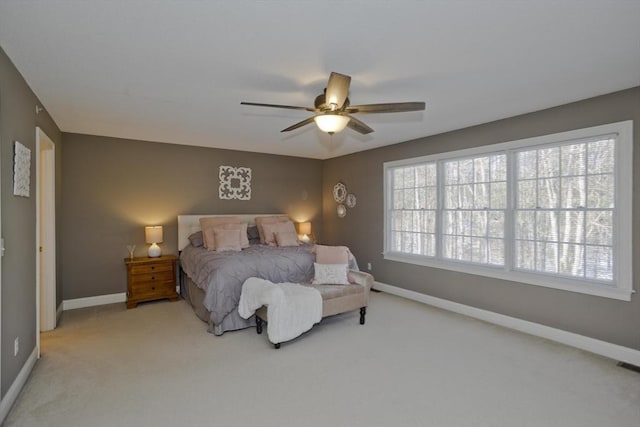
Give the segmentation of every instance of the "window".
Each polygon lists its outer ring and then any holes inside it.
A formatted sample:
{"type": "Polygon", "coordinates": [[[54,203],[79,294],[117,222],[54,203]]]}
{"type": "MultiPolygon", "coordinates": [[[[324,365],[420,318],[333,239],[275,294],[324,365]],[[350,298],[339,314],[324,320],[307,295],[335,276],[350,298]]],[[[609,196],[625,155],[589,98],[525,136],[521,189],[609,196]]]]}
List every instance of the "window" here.
{"type": "Polygon", "coordinates": [[[506,178],[506,155],[502,153],[455,160],[443,161],[444,173],[443,187],[444,195],[442,238],[443,236],[443,258],[486,264],[504,265],[504,242],[505,212],[507,205],[506,178]]]}
{"type": "Polygon", "coordinates": [[[435,227],[437,201],[436,197],[436,162],[412,166],[395,168],[392,176],[393,202],[391,212],[391,237],[393,251],[435,257],[435,227]]]}
{"type": "Polygon", "coordinates": [[[631,293],[631,237],[632,121],[430,156],[385,163],[385,258],[596,295],[629,300],[631,293]]]}
{"type": "Polygon", "coordinates": [[[551,273],[565,276],[607,281],[613,281],[613,235],[614,193],[615,135],[607,135],[588,141],[571,142],[549,147],[519,151],[516,155],[517,181],[515,216],[515,268],[551,273]]]}

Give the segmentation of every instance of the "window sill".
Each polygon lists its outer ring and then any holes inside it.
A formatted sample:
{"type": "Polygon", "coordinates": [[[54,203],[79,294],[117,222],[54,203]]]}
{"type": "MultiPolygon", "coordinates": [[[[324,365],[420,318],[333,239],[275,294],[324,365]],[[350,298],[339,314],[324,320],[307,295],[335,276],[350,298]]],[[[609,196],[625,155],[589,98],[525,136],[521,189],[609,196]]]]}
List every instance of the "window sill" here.
{"type": "Polygon", "coordinates": [[[520,271],[508,271],[501,267],[473,265],[451,261],[440,260],[407,254],[394,252],[382,254],[385,260],[400,262],[436,268],[510,281],[578,293],[626,301],[630,301],[632,295],[635,291],[630,288],[622,288],[613,286],[590,283],[540,274],[533,274],[520,271]]]}

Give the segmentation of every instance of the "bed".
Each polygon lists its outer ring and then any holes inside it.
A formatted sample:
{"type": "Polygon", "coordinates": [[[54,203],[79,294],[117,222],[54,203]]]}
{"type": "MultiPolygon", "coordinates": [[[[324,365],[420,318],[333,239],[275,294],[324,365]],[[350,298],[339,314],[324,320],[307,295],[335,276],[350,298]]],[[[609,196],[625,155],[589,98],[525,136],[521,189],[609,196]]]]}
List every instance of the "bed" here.
{"type": "MultiPolygon", "coordinates": [[[[217,252],[194,246],[189,242],[189,236],[201,230],[199,221],[201,217],[236,216],[251,226],[255,226],[255,216],[270,216],[279,214],[260,214],[240,215],[229,214],[225,215],[178,215],[178,243],[180,250],[181,282],[182,295],[192,306],[197,316],[209,324],[208,331],[216,335],[221,335],[225,332],[255,326],[255,318],[243,319],[238,313],[238,306],[242,285],[248,277],[257,277],[275,282],[308,283],[313,277],[315,256],[312,252],[312,245],[303,243],[299,246],[285,247],[275,247],[258,244],[253,244],[239,252],[217,252]]],[[[357,269],[354,259],[352,265],[357,269]]]]}

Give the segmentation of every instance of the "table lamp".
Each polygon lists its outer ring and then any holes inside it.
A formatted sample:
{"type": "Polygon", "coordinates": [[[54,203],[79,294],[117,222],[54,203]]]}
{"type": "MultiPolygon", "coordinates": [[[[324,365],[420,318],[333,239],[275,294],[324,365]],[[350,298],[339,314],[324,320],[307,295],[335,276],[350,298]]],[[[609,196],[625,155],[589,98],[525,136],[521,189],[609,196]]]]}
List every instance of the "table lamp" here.
{"type": "Polygon", "coordinates": [[[145,226],[145,239],[147,244],[151,244],[148,250],[148,256],[152,258],[161,256],[161,248],[156,244],[163,242],[163,226],[145,226]]]}
{"type": "Polygon", "coordinates": [[[298,223],[298,234],[302,235],[303,236],[299,239],[302,241],[309,242],[311,241],[310,237],[311,233],[311,223],[309,222],[300,222],[302,223],[298,223]]]}

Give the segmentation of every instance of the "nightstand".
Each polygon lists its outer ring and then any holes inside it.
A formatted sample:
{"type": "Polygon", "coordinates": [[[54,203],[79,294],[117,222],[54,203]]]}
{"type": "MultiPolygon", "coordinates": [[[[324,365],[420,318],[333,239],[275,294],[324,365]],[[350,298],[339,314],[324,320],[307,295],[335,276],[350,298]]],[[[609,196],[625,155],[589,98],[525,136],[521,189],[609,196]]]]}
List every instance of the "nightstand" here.
{"type": "Polygon", "coordinates": [[[165,255],[155,258],[143,257],[129,258],[125,258],[125,263],[127,267],[127,308],[135,308],[138,303],[160,299],[169,299],[174,302],[179,299],[176,289],[176,265],[178,257],[174,255],[165,255]]]}

